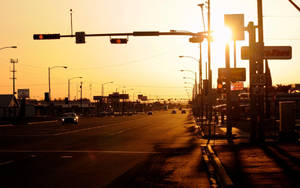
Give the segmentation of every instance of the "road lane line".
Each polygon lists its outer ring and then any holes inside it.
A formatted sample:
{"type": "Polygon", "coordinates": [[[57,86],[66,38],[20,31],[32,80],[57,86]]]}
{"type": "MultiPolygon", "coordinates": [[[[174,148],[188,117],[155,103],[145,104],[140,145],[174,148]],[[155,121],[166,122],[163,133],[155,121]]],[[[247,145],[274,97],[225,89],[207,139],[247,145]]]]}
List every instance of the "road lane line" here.
{"type": "Polygon", "coordinates": [[[69,156],[65,155],[60,157],[63,159],[68,159],[73,158],[73,156],[69,156]]]}
{"type": "Polygon", "coordinates": [[[50,121],[46,121],[32,122],[27,123],[30,125],[41,124],[48,123],[57,122],[57,120],[48,120],[50,121]]]}
{"type": "Polygon", "coordinates": [[[0,167],[1,166],[13,163],[14,162],[16,161],[12,160],[9,160],[11,161],[7,161],[0,163],[0,167]]]}
{"type": "Polygon", "coordinates": [[[13,125],[11,124],[7,124],[3,125],[0,125],[0,127],[13,127],[13,125]]]}
{"type": "Polygon", "coordinates": [[[0,150],[0,153],[100,153],[117,154],[158,154],[162,152],[146,151],[133,151],[115,150],[0,150]]]}
{"type": "MultiPolygon", "coordinates": [[[[101,125],[87,128],[83,128],[75,130],[68,131],[57,133],[49,134],[45,134],[29,135],[0,135],[3,137],[36,137],[53,136],[58,136],[70,134],[82,132],[90,130],[104,128],[109,127],[123,123],[125,123],[136,120],[137,119],[133,119],[131,120],[127,120],[122,122],[118,122],[105,125],[101,125]]],[[[142,119],[141,117],[140,119],[142,119]]]]}

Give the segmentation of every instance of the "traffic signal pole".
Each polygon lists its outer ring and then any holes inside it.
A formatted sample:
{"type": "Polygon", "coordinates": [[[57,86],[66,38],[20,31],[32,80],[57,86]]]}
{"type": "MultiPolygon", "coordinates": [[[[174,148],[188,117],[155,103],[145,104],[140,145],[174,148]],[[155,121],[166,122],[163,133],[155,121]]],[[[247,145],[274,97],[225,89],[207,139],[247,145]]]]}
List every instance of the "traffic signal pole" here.
{"type": "MultiPolygon", "coordinates": [[[[258,22],[258,51],[257,68],[258,66],[257,70],[258,74],[265,76],[264,73],[264,45],[263,26],[263,15],[262,0],[257,0],[258,22]]],[[[263,127],[264,119],[264,98],[265,100],[264,93],[264,86],[267,84],[265,83],[258,86],[259,93],[258,96],[258,101],[259,105],[258,108],[259,114],[258,118],[259,134],[259,141],[264,141],[264,131],[263,127]]]]}
{"type": "MultiPolygon", "coordinates": [[[[227,137],[230,138],[232,137],[232,111],[231,94],[231,82],[229,78],[227,76],[226,83],[226,128],[227,126],[226,133],[227,137]]],[[[230,69],[230,50],[229,45],[227,42],[225,49],[225,58],[226,68],[230,69]]]]}

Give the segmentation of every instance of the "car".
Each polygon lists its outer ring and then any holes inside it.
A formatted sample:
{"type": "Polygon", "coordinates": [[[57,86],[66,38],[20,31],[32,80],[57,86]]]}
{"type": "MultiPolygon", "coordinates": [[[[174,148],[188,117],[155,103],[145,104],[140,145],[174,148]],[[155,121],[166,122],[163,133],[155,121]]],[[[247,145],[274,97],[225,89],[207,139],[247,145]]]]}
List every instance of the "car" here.
{"type": "Polygon", "coordinates": [[[153,112],[152,111],[148,111],[147,114],[149,115],[153,115],[153,112]]]}
{"type": "Polygon", "coordinates": [[[172,114],[176,114],[176,110],[172,110],[171,114],[172,112],[172,114]]]}
{"type": "Polygon", "coordinates": [[[79,120],[79,118],[77,114],[72,112],[68,112],[70,113],[64,113],[62,116],[61,120],[62,124],[70,123],[77,124],[78,124],[79,120]]]}
{"type": "Polygon", "coordinates": [[[186,110],[182,110],[181,112],[182,114],[186,114],[186,110]]]}

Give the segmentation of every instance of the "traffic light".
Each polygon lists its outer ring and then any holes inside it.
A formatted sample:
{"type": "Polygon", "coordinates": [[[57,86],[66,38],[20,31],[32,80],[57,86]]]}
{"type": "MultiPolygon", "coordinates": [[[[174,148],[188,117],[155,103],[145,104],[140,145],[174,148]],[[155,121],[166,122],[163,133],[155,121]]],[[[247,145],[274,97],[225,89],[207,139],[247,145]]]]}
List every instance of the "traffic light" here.
{"type": "Polygon", "coordinates": [[[34,40],[46,40],[51,39],[49,40],[54,39],[60,39],[60,34],[34,34],[33,37],[34,40]]]}
{"type": "Polygon", "coordinates": [[[76,40],[76,44],[80,44],[85,43],[85,32],[76,32],[75,34],[76,40]]]}
{"type": "Polygon", "coordinates": [[[221,81],[222,80],[218,78],[217,83],[217,91],[218,93],[222,93],[223,87],[223,82],[221,81]]]}
{"type": "Polygon", "coordinates": [[[127,44],[128,40],[127,38],[111,38],[110,41],[112,44],[127,44]]]}

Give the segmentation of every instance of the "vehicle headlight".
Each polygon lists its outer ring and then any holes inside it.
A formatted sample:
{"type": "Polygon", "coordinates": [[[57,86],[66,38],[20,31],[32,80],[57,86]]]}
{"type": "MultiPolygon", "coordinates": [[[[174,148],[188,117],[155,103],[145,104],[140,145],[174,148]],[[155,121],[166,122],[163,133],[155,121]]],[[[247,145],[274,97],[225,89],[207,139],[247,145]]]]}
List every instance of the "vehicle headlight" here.
{"type": "Polygon", "coordinates": [[[62,120],[63,121],[65,121],[64,117],[62,120]]]}
{"type": "Polygon", "coordinates": [[[74,118],[74,121],[78,120],[76,119],[78,118],[74,118]]]}

